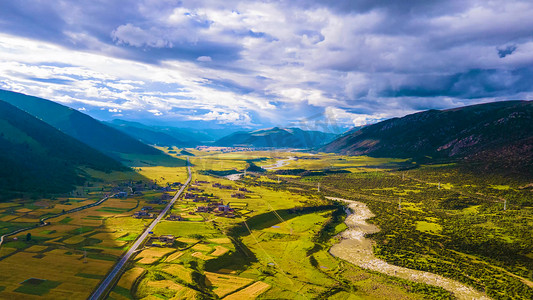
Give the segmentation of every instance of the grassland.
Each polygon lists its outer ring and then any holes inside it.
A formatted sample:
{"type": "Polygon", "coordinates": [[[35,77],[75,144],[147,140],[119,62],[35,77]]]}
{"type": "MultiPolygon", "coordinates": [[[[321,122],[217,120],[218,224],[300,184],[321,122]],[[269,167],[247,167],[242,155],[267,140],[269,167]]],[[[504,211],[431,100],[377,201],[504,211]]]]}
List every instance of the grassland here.
{"type": "MultiPolygon", "coordinates": [[[[197,207],[209,205],[204,201],[180,198],[170,212],[182,221],[163,220],[154,230],[153,236],[172,235],[177,239],[170,246],[153,240],[131,262],[109,295],[109,299],[254,299],[315,299],[450,299],[451,295],[442,289],[403,280],[363,269],[331,256],[328,251],[345,228],[343,207],[326,200],[323,196],[336,196],[365,202],[377,217],[370,220],[382,230],[370,237],[376,242],[375,254],[389,263],[443,275],[482,290],[495,299],[530,299],[531,292],[533,249],[530,232],[533,225],[531,189],[527,182],[514,182],[506,178],[481,177],[460,173],[453,165],[419,166],[407,160],[263,151],[227,153],[186,149],[192,154],[193,180],[188,192],[217,203],[229,204],[235,211],[230,217],[214,212],[197,212],[197,207]],[[240,172],[250,164],[267,165],[294,156],[288,165],[260,174],[251,172],[234,182],[206,171],[240,172]],[[244,188],[244,197],[231,197],[244,188]],[[220,188],[213,184],[232,185],[231,189],[220,188]],[[507,210],[503,210],[503,200],[507,200],[507,210]]],[[[133,219],[132,213],[149,204],[156,212],[165,205],[150,203],[162,197],[161,190],[149,189],[126,199],[112,198],[97,207],[50,219],[50,224],[9,237],[0,249],[0,282],[0,298],[35,297],[42,299],[86,298],[111,267],[152,219],[133,219]],[[41,279],[34,285],[21,284],[32,278],[41,279]],[[26,233],[31,233],[31,240],[26,240],[26,233]]],[[[185,166],[145,164],[134,168],[140,173],[106,173],[86,170],[94,179],[66,196],[42,199],[21,199],[0,205],[0,233],[35,224],[42,218],[98,201],[103,194],[136,182],[147,187],[157,183],[161,187],[186,180],[185,166]]]]}
{"type": "Polygon", "coordinates": [[[205,204],[186,199],[178,200],[170,213],[181,216],[184,221],[162,221],[154,230],[154,235],[174,235],[177,242],[161,251],[144,250],[136,258],[129,268],[145,270],[132,289],[128,297],[142,298],[150,295],[161,298],[222,298],[226,299],[279,298],[302,299],[331,297],[341,299],[367,297],[373,298],[416,299],[438,295],[448,295],[444,291],[418,284],[408,283],[382,275],[370,273],[332,257],[327,251],[334,236],[345,228],[342,222],[343,209],[325,200],[320,195],[290,191],[271,186],[277,181],[252,174],[239,181],[230,181],[222,177],[203,175],[202,171],[211,170],[220,171],[243,168],[250,162],[260,162],[266,164],[274,161],[269,155],[284,159],[294,154],[288,153],[253,152],[249,153],[211,153],[188,151],[196,155],[191,161],[195,164],[191,192],[206,196],[213,201],[228,204],[235,208],[235,217],[230,218],[211,213],[195,213],[196,208],[205,204]],[[237,199],[230,196],[239,188],[246,188],[246,198],[237,199]],[[233,189],[222,189],[212,184],[232,185],[233,189]]]}
{"type": "Polygon", "coordinates": [[[377,242],[375,249],[376,254],[390,263],[419,270],[427,271],[453,278],[485,292],[494,299],[530,299],[533,295],[533,262],[531,255],[533,248],[531,237],[533,222],[533,199],[529,183],[495,176],[463,173],[453,165],[431,165],[421,166],[404,161],[379,159],[378,164],[369,169],[369,164],[359,162],[356,168],[349,166],[344,162],[356,159],[337,158],[343,162],[331,165],[331,157],[325,156],[322,167],[316,159],[313,164],[317,171],[327,169],[344,169],[352,173],[344,173],[315,175],[311,172],[295,178],[283,178],[279,185],[290,190],[311,189],[321,183],[321,193],[365,202],[377,216],[371,221],[383,230],[371,237],[377,242]],[[504,211],[504,201],[508,202],[504,211]]]}

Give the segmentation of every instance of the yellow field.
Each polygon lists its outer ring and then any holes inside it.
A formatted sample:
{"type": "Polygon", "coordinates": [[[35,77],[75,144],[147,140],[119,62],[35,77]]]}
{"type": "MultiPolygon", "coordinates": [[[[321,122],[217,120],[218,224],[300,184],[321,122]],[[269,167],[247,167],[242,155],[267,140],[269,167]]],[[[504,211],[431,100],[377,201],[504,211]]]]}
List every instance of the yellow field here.
{"type": "Polygon", "coordinates": [[[166,183],[180,182],[182,183],[186,181],[187,177],[187,171],[186,167],[168,167],[158,166],[156,167],[145,167],[137,168],[138,172],[145,177],[155,181],[160,185],[165,186],[168,184],[166,183]]]}
{"type": "Polygon", "coordinates": [[[225,274],[220,274],[209,272],[205,272],[206,279],[206,285],[216,287],[214,290],[215,294],[219,297],[223,297],[236,290],[253,282],[253,280],[251,279],[234,276],[229,275],[225,274]]]}
{"type": "Polygon", "coordinates": [[[160,248],[152,247],[154,248],[149,248],[140,252],[137,256],[136,258],[138,263],[145,264],[153,264],[153,263],[158,261],[164,256],[176,251],[175,249],[169,248],[160,248]]]}
{"type": "Polygon", "coordinates": [[[231,300],[250,299],[254,299],[266,291],[271,287],[269,284],[259,281],[239,291],[229,295],[223,298],[223,300],[231,300]]]}
{"type": "Polygon", "coordinates": [[[135,267],[126,271],[121,277],[118,283],[118,285],[129,290],[133,287],[133,285],[135,282],[145,271],[143,268],[135,267]]]}
{"type": "Polygon", "coordinates": [[[209,255],[216,256],[220,256],[228,252],[230,250],[227,248],[219,245],[215,247],[215,251],[214,251],[209,255]]]}
{"type": "Polygon", "coordinates": [[[193,250],[209,252],[212,250],[213,250],[212,247],[202,244],[197,244],[192,247],[193,250]]]}
{"type": "Polygon", "coordinates": [[[178,291],[184,288],[183,286],[176,283],[170,280],[162,280],[158,281],[151,281],[147,283],[148,286],[154,288],[169,290],[173,290],[178,291]]]}
{"type": "Polygon", "coordinates": [[[191,255],[194,257],[198,258],[202,260],[208,260],[216,258],[211,256],[206,255],[201,252],[195,252],[191,255]]]}
{"type": "Polygon", "coordinates": [[[170,254],[165,260],[165,262],[171,262],[177,259],[183,255],[185,253],[181,252],[177,252],[170,254]]]}
{"type": "Polygon", "coordinates": [[[76,244],[81,242],[85,240],[85,238],[81,236],[74,236],[72,237],[67,239],[63,241],[63,243],[70,244],[76,244]]]}
{"type": "Polygon", "coordinates": [[[62,283],[40,299],[80,299],[87,298],[99,281],[99,279],[93,279],[75,276],[80,273],[99,275],[104,275],[113,264],[112,262],[87,258],[88,263],[84,263],[81,255],[65,255],[66,250],[61,251],[45,252],[43,258],[35,258],[35,253],[23,252],[19,252],[0,262],[0,281],[6,288],[0,294],[0,298],[7,299],[13,299],[28,298],[29,295],[14,292],[15,289],[19,287],[19,283],[30,278],[36,278],[57,281],[62,283]]]}
{"type": "Polygon", "coordinates": [[[229,238],[225,238],[225,237],[223,238],[218,238],[208,239],[208,241],[219,244],[231,244],[231,240],[229,238]]]}
{"type": "Polygon", "coordinates": [[[0,217],[0,221],[6,222],[11,221],[19,217],[18,215],[7,215],[9,216],[5,216],[1,218],[0,217]]]}
{"type": "Polygon", "coordinates": [[[163,271],[167,273],[188,283],[193,283],[192,276],[191,277],[192,270],[188,269],[181,265],[176,264],[172,264],[165,267],[161,269],[163,271]]]}

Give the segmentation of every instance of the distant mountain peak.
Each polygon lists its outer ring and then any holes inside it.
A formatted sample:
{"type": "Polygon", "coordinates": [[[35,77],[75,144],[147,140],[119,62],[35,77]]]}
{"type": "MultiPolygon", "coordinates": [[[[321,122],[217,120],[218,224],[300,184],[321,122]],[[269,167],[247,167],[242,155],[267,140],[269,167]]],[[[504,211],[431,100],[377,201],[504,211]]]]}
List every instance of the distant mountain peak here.
{"type": "Polygon", "coordinates": [[[254,147],[290,148],[314,148],[324,144],[333,139],[338,135],[316,131],[307,131],[296,128],[287,128],[273,127],[269,128],[259,129],[247,132],[246,131],[242,131],[231,134],[218,140],[216,144],[220,146],[225,146],[246,145],[254,147]]]}

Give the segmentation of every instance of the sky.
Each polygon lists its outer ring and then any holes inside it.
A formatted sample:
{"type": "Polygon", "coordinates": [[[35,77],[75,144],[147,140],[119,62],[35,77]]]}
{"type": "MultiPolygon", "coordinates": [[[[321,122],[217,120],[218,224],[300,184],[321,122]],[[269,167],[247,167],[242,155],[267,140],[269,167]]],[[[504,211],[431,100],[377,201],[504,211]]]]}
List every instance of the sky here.
{"type": "Polygon", "coordinates": [[[289,1],[142,0],[132,1],[18,0],[0,2],[0,88],[46,98],[79,110],[101,120],[119,119],[177,126],[232,128],[297,127],[329,131],[342,130],[429,109],[443,109],[486,102],[533,98],[533,1],[513,1],[459,0],[437,1],[418,0],[390,1],[385,0],[289,1]]]}

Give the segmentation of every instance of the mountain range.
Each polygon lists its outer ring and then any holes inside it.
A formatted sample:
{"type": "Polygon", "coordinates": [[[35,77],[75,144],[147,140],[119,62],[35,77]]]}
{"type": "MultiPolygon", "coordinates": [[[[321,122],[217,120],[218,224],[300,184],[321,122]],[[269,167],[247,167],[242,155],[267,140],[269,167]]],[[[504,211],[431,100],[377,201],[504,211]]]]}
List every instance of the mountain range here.
{"type": "Polygon", "coordinates": [[[349,155],[366,155],[378,157],[412,158],[420,160],[447,161],[461,160],[472,163],[483,169],[498,169],[521,174],[533,175],[533,101],[503,101],[444,110],[431,110],[408,115],[404,117],[386,120],[343,136],[322,147],[318,151],[331,152],[349,155]]]}
{"type": "Polygon", "coordinates": [[[2,90],[0,90],[0,100],[4,101],[30,114],[70,136],[108,155],[129,165],[137,164],[140,160],[134,158],[139,155],[144,162],[150,163],[150,161],[164,161],[170,164],[174,159],[176,164],[184,164],[181,160],[176,159],[166,155],[162,152],[141,142],[138,140],[116,129],[112,128],[93,118],[76,110],[48,100],[19,93],[2,90]]]}
{"type": "Polygon", "coordinates": [[[56,193],[69,191],[76,185],[82,184],[85,180],[82,167],[90,168],[101,171],[128,170],[120,163],[98,151],[77,140],[23,111],[5,102],[0,101],[0,166],[0,199],[10,197],[19,192],[34,193],[56,193]]]}
{"type": "Polygon", "coordinates": [[[140,123],[116,119],[110,122],[105,122],[105,124],[121,131],[139,140],[144,143],[152,145],[165,146],[190,147],[213,142],[217,136],[212,130],[198,130],[191,128],[180,128],[168,126],[153,126],[147,125],[140,123]]]}
{"type": "Polygon", "coordinates": [[[241,131],[233,133],[216,141],[215,144],[219,146],[239,146],[262,147],[285,148],[314,148],[325,144],[333,140],[337,135],[335,134],[316,131],[307,131],[297,128],[283,128],[276,127],[251,131],[241,131]]]}

